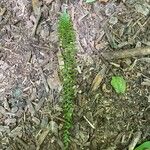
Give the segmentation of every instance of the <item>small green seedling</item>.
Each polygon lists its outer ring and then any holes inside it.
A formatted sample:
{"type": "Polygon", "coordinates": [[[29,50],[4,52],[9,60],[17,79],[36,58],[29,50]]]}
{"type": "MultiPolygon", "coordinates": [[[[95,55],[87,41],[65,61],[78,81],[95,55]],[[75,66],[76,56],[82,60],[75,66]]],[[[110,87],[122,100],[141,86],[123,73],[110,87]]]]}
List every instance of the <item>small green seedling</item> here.
{"type": "Polygon", "coordinates": [[[118,94],[123,93],[125,93],[126,87],[126,82],[122,76],[113,76],[111,82],[112,87],[113,87],[118,94]]]}
{"type": "Polygon", "coordinates": [[[91,3],[95,1],[96,0],[86,0],[86,3],[91,3]]]}
{"type": "Polygon", "coordinates": [[[145,142],[133,150],[150,150],[150,141],[147,141],[145,142]]]}

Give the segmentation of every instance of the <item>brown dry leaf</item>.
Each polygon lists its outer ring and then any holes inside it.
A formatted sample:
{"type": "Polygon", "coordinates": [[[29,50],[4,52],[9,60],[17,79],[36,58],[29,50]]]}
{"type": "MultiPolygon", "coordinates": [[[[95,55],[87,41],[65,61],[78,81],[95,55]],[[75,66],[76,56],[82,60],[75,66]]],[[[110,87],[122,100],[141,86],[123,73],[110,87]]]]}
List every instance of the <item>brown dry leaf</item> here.
{"type": "Polygon", "coordinates": [[[104,77],[106,70],[107,66],[106,68],[106,65],[103,65],[102,68],[102,70],[96,75],[94,79],[91,87],[92,87],[92,91],[93,91],[97,90],[104,77]]]}
{"type": "Polygon", "coordinates": [[[92,85],[92,91],[95,91],[99,86],[102,81],[103,77],[100,72],[99,72],[94,79],[92,85]]]}

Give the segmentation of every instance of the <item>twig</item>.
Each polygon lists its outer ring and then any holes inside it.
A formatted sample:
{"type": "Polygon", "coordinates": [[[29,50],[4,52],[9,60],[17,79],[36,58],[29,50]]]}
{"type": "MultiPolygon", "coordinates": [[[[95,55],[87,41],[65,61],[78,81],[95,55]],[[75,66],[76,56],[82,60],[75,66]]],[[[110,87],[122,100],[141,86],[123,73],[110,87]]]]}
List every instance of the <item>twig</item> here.
{"type": "Polygon", "coordinates": [[[34,24],[32,32],[32,36],[35,36],[36,32],[36,30],[38,26],[41,16],[41,12],[40,12],[37,17],[36,20],[35,24],[34,24]]]}
{"type": "Polygon", "coordinates": [[[83,115],[84,118],[93,129],[95,129],[95,126],[84,116],[83,115]]]}
{"type": "Polygon", "coordinates": [[[33,28],[32,32],[32,36],[35,36],[37,27],[39,23],[41,16],[41,12],[40,1],[38,0],[32,0],[32,5],[34,13],[36,16],[36,21],[33,28]]]}
{"type": "Polygon", "coordinates": [[[116,59],[125,58],[139,56],[150,55],[150,47],[144,47],[142,48],[138,48],[128,49],[121,51],[110,52],[106,52],[102,53],[102,55],[105,59],[109,60],[116,59]]]}
{"type": "Polygon", "coordinates": [[[134,149],[136,145],[140,139],[141,137],[141,133],[142,135],[141,131],[137,131],[134,136],[129,146],[128,145],[128,150],[134,150],[134,149]]]}

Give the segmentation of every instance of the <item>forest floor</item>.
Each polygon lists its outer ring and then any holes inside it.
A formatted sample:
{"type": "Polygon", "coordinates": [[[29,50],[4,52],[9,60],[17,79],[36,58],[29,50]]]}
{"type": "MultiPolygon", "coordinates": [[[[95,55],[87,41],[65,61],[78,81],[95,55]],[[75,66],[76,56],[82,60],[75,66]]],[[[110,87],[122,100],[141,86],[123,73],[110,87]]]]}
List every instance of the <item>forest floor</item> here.
{"type": "MultiPolygon", "coordinates": [[[[111,60],[107,60],[100,55],[105,52],[115,52],[133,48],[150,46],[150,0],[98,0],[92,3],[87,3],[82,0],[71,0],[67,2],[67,8],[72,20],[76,35],[77,43],[77,65],[78,75],[76,99],[74,103],[74,112],[73,127],[71,131],[72,136],[71,141],[70,150],[126,150],[130,147],[133,147],[128,150],[133,150],[135,145],[131,143],[139,144],[150,139],[150,55],[111,60]],[[124,94],[117,94],[111,85],[111,78],[116,75],[123,76],[128,85],[124,94]]],[[[43,0],[39,2],[40,12],[32,9],[37,8],[37,4],[33,5],[30,0],[1,0],[0,3],[0,150],[59,150],[63,149],[62,138],[63,114],[60,93],[62,88],[61,81],[59,77],[59,46],[57,29],[58,25],[58,17],[62,11],[62,7],[64,3],[60,0],[43,0]],[[38,16],[40,16],[36,31],[33,33],[38,16]]]]}

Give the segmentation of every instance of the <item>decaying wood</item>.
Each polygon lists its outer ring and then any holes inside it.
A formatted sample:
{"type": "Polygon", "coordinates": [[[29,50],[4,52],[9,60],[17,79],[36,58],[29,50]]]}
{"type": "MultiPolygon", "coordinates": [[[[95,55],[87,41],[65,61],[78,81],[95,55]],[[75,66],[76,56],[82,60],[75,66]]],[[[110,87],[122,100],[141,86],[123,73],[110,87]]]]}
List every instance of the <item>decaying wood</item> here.
{"type": "Polygon", "coordinates": [[[150,47],[144,47],[142,48],[136,48],[123,50],[119,51],[111,52],[106,52],[102,53],[102,55],[105,59],[110,60],[115,59],[126,58],[138,56],[150,55],[150,47]]]}

